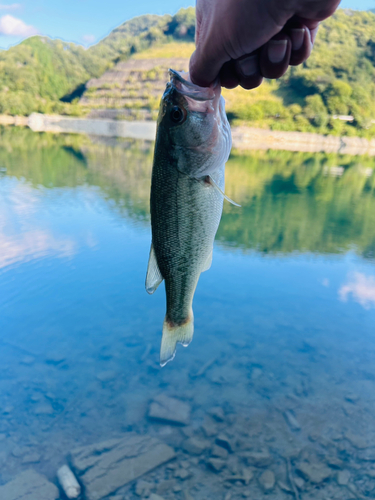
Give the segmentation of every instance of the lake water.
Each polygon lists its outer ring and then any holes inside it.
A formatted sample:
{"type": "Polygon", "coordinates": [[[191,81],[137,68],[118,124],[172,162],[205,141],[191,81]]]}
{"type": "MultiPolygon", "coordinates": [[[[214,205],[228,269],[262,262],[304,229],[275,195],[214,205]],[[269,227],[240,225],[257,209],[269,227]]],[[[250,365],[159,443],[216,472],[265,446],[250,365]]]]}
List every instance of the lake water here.
{"type": "MultiPolygon", "coordinates": [[[[194,298],[195,330],[193,343],[187,348],[179,347],[175,360],[162,369],[157,363],[166,301],[163,286],[151,297],[145,292],[144,283],[150,244],[149,194],[153,144],[145,142],[106,141],[70,136],[37,135],[26,130],[2,129],[0,143],[0,488],[26,470],[35,470],[57,485],[56,471],[64,463],[74,466],[75,448],[135,434],[157,439],[174,449],[177,457],[110,493],[116,500],[141,498],[189,500],[227,499],[332,499],[375,498],[375,159],[279,152],[251,152],[246,156],[232,155],[227,167],[226,193],[243,207],[226,204],[215,244],[212,269],[202,275],[194,298]],[[177,399],[191,411],[187,425],[175,425],[149,418],[150,403],[161,395],[177,399]]],[[[84,499],[96,498],[86,487],[84,499]]]]}

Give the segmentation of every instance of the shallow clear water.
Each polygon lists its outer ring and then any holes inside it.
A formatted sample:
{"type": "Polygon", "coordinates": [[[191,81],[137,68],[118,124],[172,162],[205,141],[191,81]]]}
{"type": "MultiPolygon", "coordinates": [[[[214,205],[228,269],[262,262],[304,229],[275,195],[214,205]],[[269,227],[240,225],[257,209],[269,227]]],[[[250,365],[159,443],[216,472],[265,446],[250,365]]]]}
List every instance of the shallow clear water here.
{"type": "Polygon", "coordinates": [[[56,482],[56,469],[72,459],[70,454],[76,447],[128,436],[129,432],[156,437],[176,450],[176,458],[139,478],[117,490],[118,499],[147,498],[152,491],[167,499],[218,499],[261,498],[342,499],[375,497],[375,172],[374,159],[276,152],[253,152],[244,157],[233,155],[227,167],[227,194],[242,205],[241,209],[226,204],[217,238],[211,271],[202,274],[194,300],[195,337],[188,349],[179,348],[175,360],[161,370],[157,362],[165,304],[163,287],[151,298],[143,289],[150,243],[148,202],[153,144],[146,143],[90,141],[79,137],[40,135],[10,129],[1,131],[0,150],[0,486],[30,468],[56,482]],[[189,425],[177,426],[147,418],[151,401],[161,394],[186,402],[192,410],[189,425]],[[189,447],[192,435],[201,442],[200,452],[189,447]],[[218,462],[209,461],[227,447],[230,453],[222,452],[218,462]],[[218,436],[224,433],[231,443],[224,445],[218,436]]]}

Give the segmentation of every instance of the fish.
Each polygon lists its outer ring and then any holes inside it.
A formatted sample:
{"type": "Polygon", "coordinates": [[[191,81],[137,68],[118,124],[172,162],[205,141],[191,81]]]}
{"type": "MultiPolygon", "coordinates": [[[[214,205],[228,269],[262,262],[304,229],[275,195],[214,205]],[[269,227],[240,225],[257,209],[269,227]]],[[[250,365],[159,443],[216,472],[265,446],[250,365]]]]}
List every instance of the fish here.
{"type": "Polygon", "coordinates": [[[192,340],[194,331],[193,299],[200,275],[211,267],[214,241],[221,218],[224,198],[234,203],[224,194],[225,180],[225,168],[232,146],[231,130],[225,111],[225,103],[219,82],[205,89],[190,82],[188,73],[169,70],[170,78],[160,103],[157,125],[151,183],[150,205],[152,241],[146,279],[146,291],[152,295],[161,283],[165,281],[166,299],[166,314],[163,326],[160,353],[160,365],[164,366],[175,357],[177,343],[187,347],[192,340]]]}

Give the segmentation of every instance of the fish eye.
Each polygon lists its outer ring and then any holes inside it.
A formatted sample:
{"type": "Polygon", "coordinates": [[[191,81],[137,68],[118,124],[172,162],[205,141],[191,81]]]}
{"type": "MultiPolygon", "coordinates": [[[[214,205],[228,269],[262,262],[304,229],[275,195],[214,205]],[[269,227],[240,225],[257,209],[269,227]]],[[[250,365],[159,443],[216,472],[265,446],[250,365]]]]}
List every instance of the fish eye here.
{"type": "Polygon", "coordinates": [[[185,115],[181,108],[177,106],[175,106],[171,109],[170,113],[170,117],[173,122],[177,124],[182,123],[183,119],[184,121],[185,115]]]}

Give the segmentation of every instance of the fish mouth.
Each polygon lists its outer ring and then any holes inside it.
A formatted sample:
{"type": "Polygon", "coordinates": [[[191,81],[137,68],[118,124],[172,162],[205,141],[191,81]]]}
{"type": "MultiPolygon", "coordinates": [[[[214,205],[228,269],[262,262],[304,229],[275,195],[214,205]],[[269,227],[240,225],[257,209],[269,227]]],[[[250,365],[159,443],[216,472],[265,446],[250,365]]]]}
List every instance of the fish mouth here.
{"type": "Polygon", "coordinates": [[[181,72],[176,71],[172,69],[169,69],[170,81],[169,85],[176,89],[182,95],[196,101],[210,101],[215,99],[217,92],[218,85],[216,84],[210,87],[201,87],[191,82],[189,77],[189,73],[181,72]],[[183,77],[186,75],[186,78],[183,77]]]}

